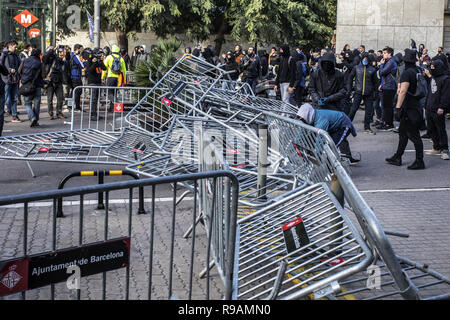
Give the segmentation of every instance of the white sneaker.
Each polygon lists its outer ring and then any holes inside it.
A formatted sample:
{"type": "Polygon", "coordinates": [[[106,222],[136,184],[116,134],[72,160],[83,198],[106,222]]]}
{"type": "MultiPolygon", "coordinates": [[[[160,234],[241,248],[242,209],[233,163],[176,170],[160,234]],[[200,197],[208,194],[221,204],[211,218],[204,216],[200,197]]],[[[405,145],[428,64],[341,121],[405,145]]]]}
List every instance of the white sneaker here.
{"type": "Polygon", "coordinates": [[[427,155],[441,155],[441,151],[439,150],[432,149],[432,150],[425,153],[427,155]]]}
{"type": "Polygon", "coordinates": [[[450,158],[448,154],[448,151],[443,151],[441,154],[441,159],[444,160],[450,160],[450,158]]]}

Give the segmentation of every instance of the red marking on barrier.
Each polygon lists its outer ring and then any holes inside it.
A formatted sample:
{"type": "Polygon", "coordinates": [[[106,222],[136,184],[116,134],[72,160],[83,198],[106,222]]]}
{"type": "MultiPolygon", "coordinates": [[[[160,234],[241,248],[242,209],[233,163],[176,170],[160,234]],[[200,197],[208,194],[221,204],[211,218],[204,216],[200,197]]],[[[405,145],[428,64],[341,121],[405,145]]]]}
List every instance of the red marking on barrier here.
{"type": "Polygon", "coordinates": [[[284,231],[290,229],[296,225],[303,222],[302,218],[297,218],[297,219],[283,226],[282,229],[284,231]]]}
{"type": "Polygon", "coordinates": [[[238,154],[239,153],[238,150],[230,148],[227,148],[226,151],[227,153],[238,154]]]}
{"type": "Polygon", "coordinates": [[[50,139],[40,139],[41,142],[45,142],[48,143],[53,141],[50,139]]]}
{"type": "Polygon", "coordinates": [[[161,100],[161,104],[162,103],[169,107],[172,103],[172,101],[166,98],[164,98],[161,100]]]}
{"type": "Polygon", "coordinates": [[[138,153],[143,154],[144,152],[145,151],[136,148],[132,148],[132,151],[138,153]]]}
{"type": "MultiPolygon", "coordinates": [[[[328,265],[332,266],[336,266],[346,261],[344,259],[340,257],[341,258],[337,258],[327,263],[328,265]]],[[[324,258],[320,260],[323,262],[329,260],[326,258],[324,258]]]]}
{"type": "Polygon", "coordinates": [[[28,269],[29,259],[23,259],[9,262],[3,265],[0,271],[0,296],[17,292],[28,290],[28,269]]]}
{"type": "Polygon", "coordinates": [[[114,106],[114,111],[117,112],[123,112],[124,107],[123,103],[115,103],[114,106]]]}
{"type": "Polygon", "coordinates": [[[38,152],[49,152],[50,150],[50,148],[44,147],[40,148],[39,147],[38,152]]]}

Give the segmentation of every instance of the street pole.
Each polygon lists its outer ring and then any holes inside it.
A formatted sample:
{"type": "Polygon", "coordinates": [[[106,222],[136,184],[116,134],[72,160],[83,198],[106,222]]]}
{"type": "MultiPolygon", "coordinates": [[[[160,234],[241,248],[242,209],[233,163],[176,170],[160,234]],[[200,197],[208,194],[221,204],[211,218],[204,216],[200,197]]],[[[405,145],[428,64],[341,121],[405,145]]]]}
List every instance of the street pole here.
{"type": "Polygon", "coordinates": [[[100,0],[94,0],[94,46],[98,48],[100,48],[100,0]]]}
{"type": "Polygon", "coordinates": [[[52,46],[56,47],[56,35],[57,29],[56,31],[57,17],[56,0],[53,0],[52,3],[52,46]]]}

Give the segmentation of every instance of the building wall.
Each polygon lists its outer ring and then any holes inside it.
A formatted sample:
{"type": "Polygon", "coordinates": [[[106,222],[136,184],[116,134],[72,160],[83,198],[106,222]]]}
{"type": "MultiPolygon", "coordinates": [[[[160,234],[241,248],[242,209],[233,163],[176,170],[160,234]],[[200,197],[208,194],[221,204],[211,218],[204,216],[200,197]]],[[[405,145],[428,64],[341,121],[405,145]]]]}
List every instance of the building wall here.
{"type": "Polygon", "coordinates": [[[435,54],[438,47],[443,45],[444,31],[444,10],[447,0],[338,0],[337,19],[337,50],[341,50],[347,42],[353,49],[363,44],[369,49],[379,50],[386,46],[392,46],[396,52],[409,48],[411,39],[415,40],[418,45],[422,43],[426,45],[431,54],[435,54]]]}

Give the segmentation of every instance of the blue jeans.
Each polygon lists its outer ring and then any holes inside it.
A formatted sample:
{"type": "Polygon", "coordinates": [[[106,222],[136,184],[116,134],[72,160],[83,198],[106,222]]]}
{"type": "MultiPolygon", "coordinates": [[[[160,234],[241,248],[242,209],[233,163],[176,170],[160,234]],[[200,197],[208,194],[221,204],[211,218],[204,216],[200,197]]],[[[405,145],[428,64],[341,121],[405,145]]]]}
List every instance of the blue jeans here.
{"type": "Polygon", "coordinates": [[[39,117],[40,109],[42,88],[37,87],[34,95],[26,96],[24,96],[24,104],[27,110],[29,120],[31,120],[34,118],[38,121],[39,121],[39,117]]]}
{"type": "MultiPolygon", "coordinates": [[[[245,81],[251,88],[253,92],[254,94],[255,92],[255,90],[258,83],[258,79],[256,78],[246,78],[245,81]]],[[[248,93],[250,94],[249,91],[248,93]]]]}
{"type": "Polygon", "coordinates": [[[5,91],[6,107],[8,112],[11,113],[12,117],[17,117],[17,105],[18,93],[19,85],[17,84],[6,84],[5,87],[5,91]]]}
{"type": "Polygon", "coordinates": [[[2,133],[4,121],[4,110],[5,98],[5,94],[0,94],[0,136],[2,136],[2,133]]]}

